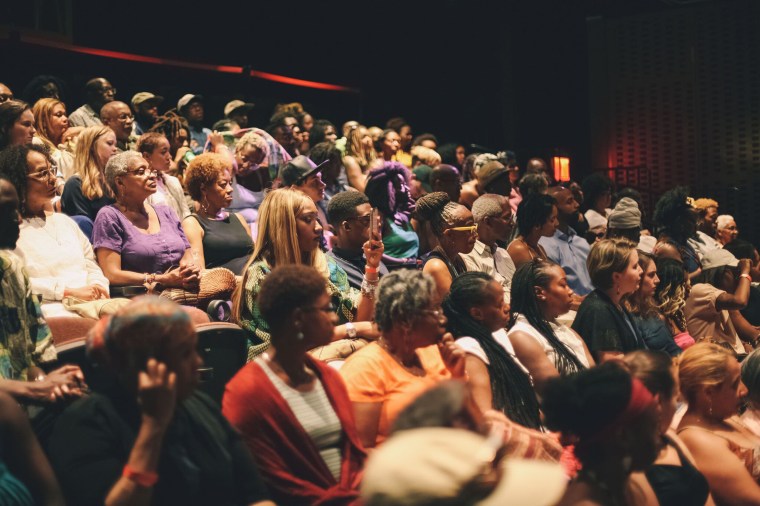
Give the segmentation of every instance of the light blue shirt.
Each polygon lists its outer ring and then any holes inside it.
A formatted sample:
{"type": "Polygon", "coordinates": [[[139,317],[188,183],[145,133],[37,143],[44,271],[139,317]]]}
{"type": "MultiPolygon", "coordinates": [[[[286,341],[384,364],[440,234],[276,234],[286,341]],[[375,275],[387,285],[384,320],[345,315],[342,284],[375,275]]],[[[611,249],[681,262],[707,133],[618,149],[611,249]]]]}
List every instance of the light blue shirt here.
{"type": "Polygon", "coordinates": [[[557,229],[553,237],[541,237],[539,243],[544,249],[549,259],[557,263],[565,270],[569,285],[575,293],[582,296],[591,292],[594,288],[589,275],[586,262],[590,249],[588,242],[577,234],[572,227],[568,227],[568,235],[557,229]]]}

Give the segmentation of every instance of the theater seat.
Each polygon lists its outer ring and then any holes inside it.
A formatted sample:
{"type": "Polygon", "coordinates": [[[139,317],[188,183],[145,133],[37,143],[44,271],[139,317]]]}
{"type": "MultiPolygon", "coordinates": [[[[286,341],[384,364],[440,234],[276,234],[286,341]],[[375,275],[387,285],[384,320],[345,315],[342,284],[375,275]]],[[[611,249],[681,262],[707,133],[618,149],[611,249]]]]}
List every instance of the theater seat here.
{"type": "Polygon", "coordinates": [[[245,332],[238,326],[234,324],[221,322],[214,322],[196,326],[198,337],[197,349],[202,358],[204,363],[200,370],[200,383],[199,388],[220,404],[227,382],[245,365],[247,357],[247,340],[245,332]]]}
{"type": "Polygon", "coordinates": [[[76,317],[56,316],[58,317],[47,317],[46,321],[51,331],[54,345],[57,347],[70,341],[85,337],[89,331],[95,324],[97,320],[88,318],[76,317]]]}
{"type": "Polygon", "coordinates": [[[80,215],[70,217],[78,225],[80,229],[92,244],[92,237],[94,225],[94,222],[88,217],[80,215]]]}

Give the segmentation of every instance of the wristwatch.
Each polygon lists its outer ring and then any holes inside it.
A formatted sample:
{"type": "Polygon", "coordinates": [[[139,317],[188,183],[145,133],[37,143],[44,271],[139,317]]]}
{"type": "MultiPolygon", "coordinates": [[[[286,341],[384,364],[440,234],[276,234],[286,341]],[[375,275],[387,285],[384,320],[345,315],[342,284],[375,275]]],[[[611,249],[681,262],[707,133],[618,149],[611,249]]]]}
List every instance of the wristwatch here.
{"type": "Polygon", "coordinates": [[[357,332],[355,327],[352,322],[347,322],[345,325],[347,338],[354,339],[357,337],[357,332]]]}

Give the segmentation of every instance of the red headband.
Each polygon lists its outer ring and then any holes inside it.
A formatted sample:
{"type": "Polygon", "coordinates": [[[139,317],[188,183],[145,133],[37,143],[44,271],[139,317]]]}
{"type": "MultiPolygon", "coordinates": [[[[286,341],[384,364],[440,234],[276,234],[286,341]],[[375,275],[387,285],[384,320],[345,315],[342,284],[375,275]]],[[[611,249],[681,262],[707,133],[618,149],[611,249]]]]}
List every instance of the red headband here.
{"type": "Polygon", "coordinates": [[[623,411],[611,422],[607,425],[603,427],[588,439],[594,440],[601,439],[608,437],[618,428],[625,425],[632,420],[644,412],[654,404],[655,400],[653,395],[645,385],[637,378],[631,376],[631,394],[628,403],[623,411]]]}

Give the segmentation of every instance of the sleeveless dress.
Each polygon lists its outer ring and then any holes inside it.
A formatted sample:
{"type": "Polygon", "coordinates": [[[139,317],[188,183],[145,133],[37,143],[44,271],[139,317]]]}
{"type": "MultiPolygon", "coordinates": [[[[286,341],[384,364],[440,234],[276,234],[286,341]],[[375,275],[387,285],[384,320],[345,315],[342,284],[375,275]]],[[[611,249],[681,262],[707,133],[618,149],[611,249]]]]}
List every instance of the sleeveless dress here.
{"type": "MultiPolygon", "coordinates": [[[[747,448],[738,444],[726,437],[704,428],[695,426],[686,426],[677,430],[678,435],[685,430],[692,429],[700,430],[707,432],[727,441],[729,449],[742,463],[755,481],[760,485],[760,446],[747,448]]],[[[739,427],[728,420],[725,422],[738,431],[742,431],[739,427]]]]}
{"type": "Polygon", "coordinates": [[[228,213],[227,217],[221,220],[212,220],[196,214],[189,215],[196,220],[204,231],[203,242],[203,249],[206,268],[223,267],[227,268],[237,275],[242,275],[246,263],[253,249],[252,239],[243,226],[239,218],[231,213],[228,213]]]}
{"type": "Polygon", "coordinates": [[[703,506],[709,494],[709,486],[706,479],[702,474],[685,456],[677,444],[666,438],[667,444],[675,449],[679,457],[681,466],[671,465],[652,465],[646,471],[646,477],[655,493],[659,502],[660,506],[703,506]]]}

